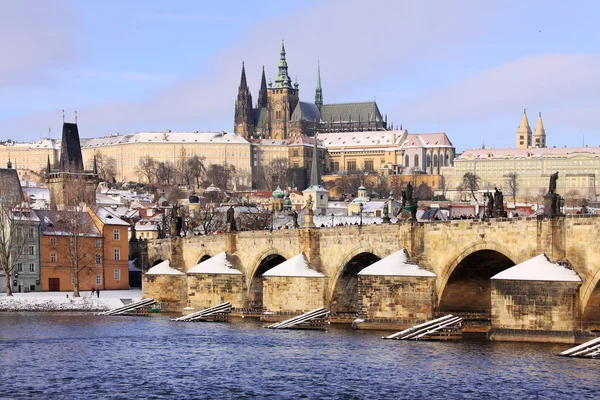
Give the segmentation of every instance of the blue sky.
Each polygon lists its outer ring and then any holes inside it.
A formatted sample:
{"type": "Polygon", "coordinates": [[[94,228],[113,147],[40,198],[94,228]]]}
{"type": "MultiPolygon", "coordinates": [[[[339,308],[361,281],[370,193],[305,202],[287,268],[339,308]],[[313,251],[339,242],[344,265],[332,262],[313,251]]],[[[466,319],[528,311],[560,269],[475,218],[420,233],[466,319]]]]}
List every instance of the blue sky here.
{"type": "Polygon", "coordinates": [[[317,61],[320,61],[325,103],[376,100],[388,119],[414,133],[445,131],[460,151],[485,144],[494,147],[512,147],[523,108],[527,108],[533,130],[538,112],[542,111],[549,146],[563,146],[600,145],[600,31],[597,27],[600,3],[592,1],[445,1],[359,0],[281,2],[117,1],[89,2],[65,1],[0,1],[0,119],[3,139],[33,140],[46,135],[59,136],[62,108],[70,120],[77,109],[82,136],[100,136],[117,132],[177,130],[232,130],[233,111],[242,60],[246,63],[249,84],[256,100],[262,64],[272,76],[276,76],[281,38],[285,38],[290,75],[300,82],[301,100],[314,100],[317,61]]]}

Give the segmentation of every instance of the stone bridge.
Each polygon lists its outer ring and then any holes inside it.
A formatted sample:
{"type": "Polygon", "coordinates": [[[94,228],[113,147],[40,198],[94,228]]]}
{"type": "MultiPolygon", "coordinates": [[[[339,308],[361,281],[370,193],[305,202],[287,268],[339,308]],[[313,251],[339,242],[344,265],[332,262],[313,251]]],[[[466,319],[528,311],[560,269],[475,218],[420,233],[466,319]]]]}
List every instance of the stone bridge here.
{"type": "MultiPolygon", "coordinates": [[[[444,221],[419,223],[405,222],[394,224],[247,232],[160,240],[149,243],[148,255],[151,265],[161,260],[170,260],[171,266],[183,272],[202,261],[225,251],[242,275],[236,291],[242,296],[243,307],[269,308],[263,302],[263,289],[267,291],[267,282],[261,275],[276,265],[303,252],[311,267],[327,277],[317,285],[307,286],[297,282],[286,286],[281,283],[269,286],[270,302],[280,304],[271,311],[286,311],[285,303],[299,298],[308,303],[306,307],[288,306],[287,311],[302,311],[313,305],[323,305],[334,313],[364,316],[366,302],[373,300],[371,295],[360,294],[358,272],[374,262],[405,248],[412,263],[434,273],[436,277],[427,284],[387,282],[395,288],[377,288],[391,293],[380,301],[395,303],[395,314],[409,298],[401,294],[402,290],[418,293],[429,290],[430,306],[419,306],[422,310],[404,310],[401,315],[413,317],[404,319],[406,323],[427,319],[442,312],[450,312],[483,315],[483,319],[491,319],[491,276],[543,253],[553,262],[565,263],[577,273],[582,281],[577,285],[573,309],[567,312],[574,329],[600,328],[600,291],[597,284],[600,279],[600,215],[578,215],[546,219],[528,218],[444,221]],[[279,302],[272,301],[277,288],[281,289],[279,302]],[[310,297],[302,292],[311,292],[310,297]]],[[[391,316],[381,312],[373,314],[383,320],[391,316]]],[[[391,310],[387,305],[381,304],[378,311],[391,310]]]]}

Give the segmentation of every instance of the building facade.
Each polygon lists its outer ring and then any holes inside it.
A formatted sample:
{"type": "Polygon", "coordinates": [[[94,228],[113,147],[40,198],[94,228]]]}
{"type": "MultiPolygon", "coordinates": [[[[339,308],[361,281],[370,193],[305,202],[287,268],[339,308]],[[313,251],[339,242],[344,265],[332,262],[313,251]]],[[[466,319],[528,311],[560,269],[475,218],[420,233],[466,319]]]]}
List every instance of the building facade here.
{"type": "Polygon", "coordinates": [[[41,257],[40,252],[40,221],[34,211],[28,208],[17,208],[13,212],[18,225],[16,229],[16,238],[17,246],[13,246],[12,255],[14,266],[12,277],[12,292],[32,292],[41,290],[40,271],[41,257]]]}
{"type": "Polygon", "coordinates": [[[387,174],[401,174],[424,173],[435,175],[440,174],[442,167],[452,165],[455,153],[454,147],[445,133],[415,134],[409,134],[407,130],[395,130],[391,131],[353,132],[318,134],[318,139],[323,141],[328,153],[329,170],[333,173],[342,173],[355,171],[376,172],[387,174]]]}
{"type": "Polygon", "coordinates": [[[263,67],[260,87],[256,104],[253,103],[251,91],[247,83],[245,68],[243,63],[237,98],[235,103],[234,132],[246,138],[273,139],[280,140],[298,136],[313,136],[318,132],[371,131],[385,130],[389,128],[387,121],[381,114],[376,102],[368,102],[324,104],[320,73],[320,66],[317,71],[317,83],[314,103],[300,102],[299,85],[297,81],[293,83],[288,73],[288,67],[285,48],[282,42],[278,71],[274,84],[269,80],[268,84],[263,67]]]}
{"type": "Polygon", "coordinates": [[[101,154],[115,159],[117,173],[116,180],[122,182],[135,181],[144,182],[148,180],[139,169],[139,163],[142,158],[149,157],[158,162],[169,162],[176,167],[194,155],[203,158],[207,168],[213,164],[235,166],[237,185],[250,185],[251,175],[251,144],[238,134],[221,132],[144,132],[122,135],[117,134],[105,137],[82,139],[82,153],[85,159],[89,160],[87,166],[92,167],[94,156],[101,154]]]}
{"type": "Polygon", "coordinates": [[[0,142],[0,165],[6,165],[10,161],[13,167],[18,173],[21,180],[28,180],[39,181],[42,177],[47,168],[48,159],[53,169],[58,166],[60,155],[60,141],[55,139],[42,138],[37,141],[33,141],[26,143],[16,142],[9,140],[4,142],[0,142]]]}

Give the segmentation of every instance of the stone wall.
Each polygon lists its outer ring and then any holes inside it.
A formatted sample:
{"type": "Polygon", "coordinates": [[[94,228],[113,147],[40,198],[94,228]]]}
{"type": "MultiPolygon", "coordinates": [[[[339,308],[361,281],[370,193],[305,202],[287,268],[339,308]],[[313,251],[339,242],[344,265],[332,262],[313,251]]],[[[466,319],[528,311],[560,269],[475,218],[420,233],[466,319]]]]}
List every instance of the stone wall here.
{"type": "Polygon", "coordinates": [[[322,307],[326,307],[325,301],[328,282],[328,278],[304,277],[263,277],[263,307],[269,312],[297,313],[298,314],[318,308],[322,307]]]}
{"type": "Polygon", "coordinates": [[[233,274],[189,274],[187,278],[188,302],[188,306],[192,307],[197,311],[226,302],[230,302],[234,308],[245,308],[245,288],[243,275],[233,274]]]}
{"type": "Polygon", "coordinates": [[[358,284],[359,298],[358,302],[359,306],[358,317],[368,322],[392,321],[397,324],[410,326],[432,320],[435,303],[435,277],[397,276],[379,276],[359,275],[358,284]]]}
{"type": "Polygon", "coordinates": [[[538,331],[567,331],[571,332],[579,329],[579,310],[578,296],[579,282],[522,281],[508,280],[492,280],[492,292],[491,296],[492,308],[492,328],[538,331]]]}
{"type": "Polygon", "coordinates": [[[185,275],[155,275],[143,274],[142,297],[152,297],[162,305],[162,310],[168,312],[182,312],[183,308],[187,305],[187,279],[185,275]]]}

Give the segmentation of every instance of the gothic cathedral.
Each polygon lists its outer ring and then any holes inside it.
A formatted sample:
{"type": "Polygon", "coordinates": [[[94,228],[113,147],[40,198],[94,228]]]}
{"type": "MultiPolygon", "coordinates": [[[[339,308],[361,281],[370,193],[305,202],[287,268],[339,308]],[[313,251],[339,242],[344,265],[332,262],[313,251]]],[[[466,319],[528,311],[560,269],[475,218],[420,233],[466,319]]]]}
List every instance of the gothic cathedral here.
{"type": "Polygon", "coordinates": [[[262,72],[261,83],[256,107],[253,107],[252,96],[246,80],[245,67],[243,62],[240,84],[235,105],[234,132],[248,139],[259,139],[263,138],[278,139],[286,139],[297,136],[314,136],[316,132],[372,131],[392,129],[387,123],[387,118],[383,118],[375,102],[323,104],[323,97],[319,67],[317,75],[317,84],[314,103],[301,102],[299,96],[299,85],[297,81],[293,83],[288,74],[288,68],[285,49],[282,41],[277,77],[274,84],[269,80],[267,85],[264,66],[262,72]]]}

